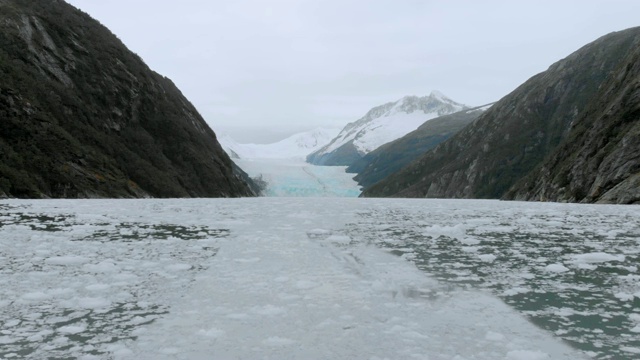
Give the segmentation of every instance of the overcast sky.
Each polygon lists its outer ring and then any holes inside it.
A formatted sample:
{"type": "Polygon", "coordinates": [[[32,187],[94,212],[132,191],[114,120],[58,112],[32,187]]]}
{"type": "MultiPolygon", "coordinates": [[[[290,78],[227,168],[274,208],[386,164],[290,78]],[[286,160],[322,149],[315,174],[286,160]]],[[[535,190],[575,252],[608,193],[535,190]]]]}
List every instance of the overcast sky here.
{"type": "Polygon", "coordinates": [[[172,79],[218,134],[228,134],[241,142],[266,142],[276,140],[294,132],[320,127],[340,127],[363,116],[370,108],[409,95],[426,95],[437,89],[454,100],[469,105],[480,105],[500,99],[532,76],[586,44],[607,33],[640,25],[640,0],[490,0],[223,0],[66,0],[103,23],[154,70],[172,79]]]}

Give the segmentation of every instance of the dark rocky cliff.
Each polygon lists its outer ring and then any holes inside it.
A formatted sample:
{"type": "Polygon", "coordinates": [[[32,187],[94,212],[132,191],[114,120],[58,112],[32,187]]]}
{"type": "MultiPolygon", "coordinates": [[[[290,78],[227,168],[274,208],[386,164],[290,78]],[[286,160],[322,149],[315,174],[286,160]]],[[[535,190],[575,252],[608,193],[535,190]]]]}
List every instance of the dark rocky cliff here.
{"type": "Polygon", "coordinates": [[[513,186],[503,198],[522,200],[615,203],[625,204],[640,203],[640,37],[635,48],[610,75],[599,91],[595,101],[589,104],[578,120],[574,122],[568,137],[548,158],[541,166],[513,186]]]}
{"type": "Polygon", "coordinates": [[[107,29],[84,13],[60,0],[0,0],[0,195],[31,198],[48,197],[229,197],[254,195],[248,180],[221,149],[215,135],[195,109],[170,80],[150,70],[139,57],[131,52],[107,29]]]}
{"type": "MultiPolygon", "coordinates": [[[[578,123],[582,122],[594,114],[592,109],[601,99],[603,86],[615,78],[630,56],[639,47],[640,27],[607,35],[585,46],[566,58],[554,64],[546,71],[533,77],[501,100],[474,122],[409,166],[390,176],[364,192],[363,196],[434,197],[451,198],[501,198],[513,186],[554,153],[559,145],[571,136],[578,123]]],[[[519,198],[526,197],[521,191],[510,192],[511,197],[519,198]]],[[[589,144],[595,147],[607,146],[608,142],[589,144]]],[[[525,186],[531,189],[531,181],[525,186]]]]}

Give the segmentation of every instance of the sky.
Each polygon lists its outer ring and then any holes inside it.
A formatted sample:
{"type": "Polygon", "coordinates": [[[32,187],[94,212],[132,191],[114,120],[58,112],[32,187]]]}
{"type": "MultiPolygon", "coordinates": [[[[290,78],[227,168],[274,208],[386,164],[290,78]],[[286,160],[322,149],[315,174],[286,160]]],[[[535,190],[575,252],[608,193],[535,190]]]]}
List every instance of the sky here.
{"type": "Polygon", "coordinates": [[[172,79],[218,135],[228,134],[240,143],[270,143],[294,133],[320,127],[339,128],[362,117],[372,107],[410,95],[424,96],[436,89],[458,102],[473,106],[499,100],[528,79],[588,43],[608,33],[640,25],[640,1],[634,0],[355,0],[180,0],[66,0],[104,24],[154,70],[172,79]]]}

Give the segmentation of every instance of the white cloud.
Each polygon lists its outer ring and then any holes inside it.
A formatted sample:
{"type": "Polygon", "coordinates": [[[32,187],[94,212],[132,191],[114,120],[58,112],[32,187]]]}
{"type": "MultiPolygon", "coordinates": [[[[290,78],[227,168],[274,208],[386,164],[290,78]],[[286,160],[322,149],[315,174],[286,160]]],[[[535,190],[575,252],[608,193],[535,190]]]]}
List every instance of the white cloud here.
{"type": "Polygon", "coordinates": [[[246,128],[246,132],[264,133],[267,127],[293,130],[354,121],[371,107],[409,94],[424,95],[436,88],[456,100],[473,106],[497,100],[537,73],[589,42],[609,32],[637,25],[640,2],[633,0],[598,1],[594,0],[537,1],[405,0],[251,0],[229,1],[186,0],[182,2],[150,0],[69,0],[107,26],[155,70],[173,79],[215,130],[246,128]]]}

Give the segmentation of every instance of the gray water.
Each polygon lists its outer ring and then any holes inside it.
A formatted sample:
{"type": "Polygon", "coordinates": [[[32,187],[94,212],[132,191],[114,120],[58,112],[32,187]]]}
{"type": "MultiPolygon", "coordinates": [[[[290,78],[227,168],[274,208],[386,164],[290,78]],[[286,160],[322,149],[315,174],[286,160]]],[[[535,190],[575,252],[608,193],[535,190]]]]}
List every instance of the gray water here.
{"type": "Polygon", "coordinates": [[[591,214],[579,214],[580,208],[574,208],[575,212],[567,212],[561,215],[539,213],[519,219],[519,214],[474,215],[472,210],[461,210],[458,214],[430,211],[422,216],[396,210],[380,210],[362,213],[360,222],[351,225],[350,232],[353,236],[378,245],[412,261],[422,270],[444,283],[456,288],[486,289],[526,316],[536,325],[555,334],[571,345],[598,359],[629,359],[640,358],[640,276],[637,269],[640,264],[640,219],[634,216],[604,216],[596,221],[591,214]],[[599,261],[597,255],[589,262],[572,262],[572,255],[602,252],[617,254],[619,261],[599,261]],[[545,271],[544,265],[565,263],[569,270],[561,273],[545,271]],[[487,261],[481,259],[481,254],[491,254],[487,261]],[[503,222],[493,221],[501,217],[503,222]]]}
{"type": "MultiPolygon", "coordinates": [[[[496,295],[536,325],[596,359],[640,359],[640,211],[637,207],[454,201],[353,200],[322,200],[320,207],[349,205],[355,209],[353,217],[333,230],[350,236],[353,245],[373,244],[406,259],[448,288],[477,289],[496,295]]],[[[211,227],[192,222],[190,212],[197,213],[197,204],[187,202],[162,204],[154,202],[141,203],[141,211],[156,211],[166,217],[154,223],[139,221],[129,214],[125,220],[112,209],[102,216],[92,202],[72,203],[27,203],[0,204],[0,341],[0,358],[75,358],[71,354],[83,353],[101,358],[119,349],[108,346],[125,341],[135,341],[140,328],[171,311],[163,303],[154,301],[157,294],[178,293],[188,288],[195,277],[218,252],[214,240],[234,236],[225,226],[211,227]],[[115,280],[121,292],[112,296],[108,307],[91,306],[97,286],[115,280]],[[117,273],[109,273],[109,259],[118,259],[121,266],[117,273]],[[82,268],[65,265],[86,261],[82,268]],[[92,209],[92,215],[83,216],[83,208],[92,209]],[[81,322],[85,328],[74,329],[81,322]]],[[[223,208],[216,214],[220,224],[236,221],[236,214],[223,208]]],[[[296,206],[314,211],[320,199],[298,199],[296,206]]],[[[265,203],[286,212],[290,199],[265,203]]],[[[135,213],[138,202],[126,205],[135,213]]]]}

